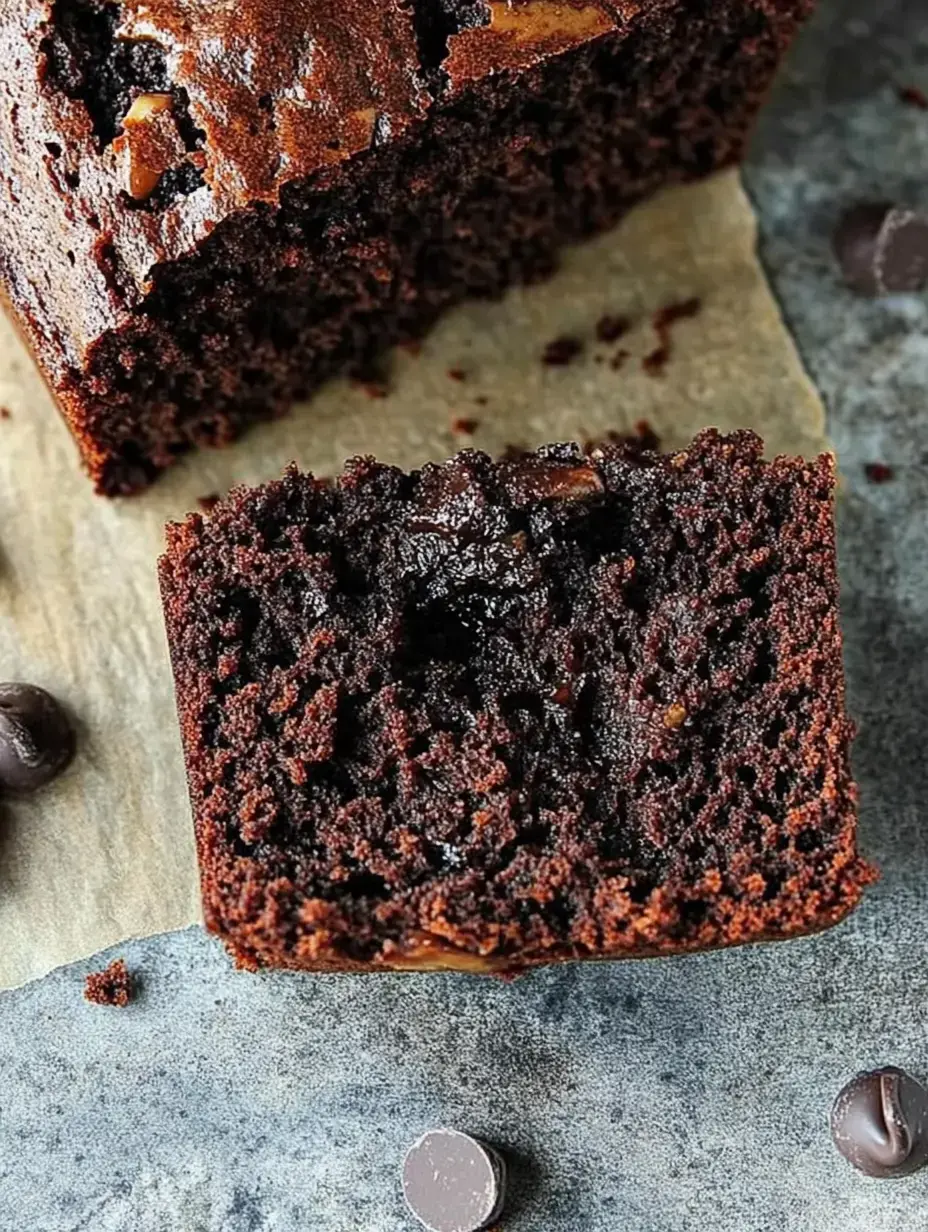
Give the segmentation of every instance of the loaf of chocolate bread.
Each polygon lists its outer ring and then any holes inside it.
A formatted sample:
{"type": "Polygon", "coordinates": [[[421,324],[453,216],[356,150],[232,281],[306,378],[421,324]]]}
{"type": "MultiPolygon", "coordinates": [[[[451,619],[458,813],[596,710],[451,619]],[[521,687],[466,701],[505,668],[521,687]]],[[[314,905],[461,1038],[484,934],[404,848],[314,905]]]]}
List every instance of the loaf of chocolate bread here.
{"type": "Polygon", "coordinates": [[[227,442],[254,419],[277,415],[335,371],[364,368],[384,345],[420,334],[443,307],[466,296],[486,296],[550,272],[558,245],[610,225],[630,204],[668,181],[696,177],[737,159],[777,64],[814,0],[301,0],[0,0],[0,284],[71,427],[97,489],[110,494],[137,490],[191,445],[227,442]]]}
{"type": "Polygon", "coordinates": [[[474,451],[410,474],[361,458],[332,485],[294,471],[261,489],[236,491],[213,511],[171,528],[161,578],[200,862],[205,918],[242,964],[315,969],[442,968],[502,972],[559,960],[655,955],[801,934],[828,927],[852,909],[874,874],[858,853],[837,603],[831,459],[763,461],[756,436],[707,433],[670,458],[632,445],[606,445],[591,456],[570,445],[496,463],[474,451]]]}

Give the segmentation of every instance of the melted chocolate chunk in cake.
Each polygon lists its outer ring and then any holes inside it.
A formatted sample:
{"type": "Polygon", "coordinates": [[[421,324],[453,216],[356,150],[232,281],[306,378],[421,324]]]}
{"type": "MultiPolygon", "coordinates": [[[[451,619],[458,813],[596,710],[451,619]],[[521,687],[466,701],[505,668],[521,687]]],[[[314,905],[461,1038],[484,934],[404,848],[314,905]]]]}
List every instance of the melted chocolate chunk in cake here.
{"type": "Polygon", "coordinates": [[[276,483],[233,493],[211,512],[171,527],[161,578],[198,844],[206,919],[242,963],[316,969],[444,966],[469,970],[505,970],[553,960],[660,954],[806,933],[833,924],[851,910],[874,874],[858,855],[837,603],[831,459],[763,461],[756,436],[707,432],[681,455],[608,444],[587,457],[578,446],[553,446],[501,463],[473,450],[410,474],[368,459],[354,459],[331,487],[293,469],[276,483]]]}
{"type": "Polygon", "coordinates": [[[256,419],[277,415],[336,371],[364,371],[379,349],[417,336],[451,303],[549,273],[560,245],[610,225],[635,201],[669,181],[698,177],[738,159],[773,72],[814,0],[302,0],[236,0],[4,0],[0,22],[0,282],[76,437],[97,489],[110,494],[138,489],[192,445],[223,443],[256,419]]]}

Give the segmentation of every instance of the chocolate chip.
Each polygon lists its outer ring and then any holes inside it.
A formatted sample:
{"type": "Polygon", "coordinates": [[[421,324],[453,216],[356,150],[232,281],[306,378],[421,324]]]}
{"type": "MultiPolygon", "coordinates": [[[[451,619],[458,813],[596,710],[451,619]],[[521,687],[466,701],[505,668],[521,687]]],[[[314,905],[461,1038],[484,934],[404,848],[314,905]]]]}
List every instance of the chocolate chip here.
{"type": "Polygon", "coordinates": [[[439,1129],[425,1133],[409,1150],[404,1161],[402,1178],[404,1197],[413,1215],[431,1232],[478,1232],[497,1219],[501,1212],[505,1195],[505,1164],[492,1148],[467,1135],[451,1129],[439,1129]]]}
{"type": "Polygon", "coordinates": [[[42,786],[62,771],[71,759],[74,749],[74,733],[69,721],[59,703],[43,689],[24,683],[0,683],[0,789],[18,792],[30,792],[42,786]]]}
{"type": "Polygon", "coordinates": [[[586,463],[570,464],[548,459],[530,457],[501,467],[499,474],[500,482],[513,505],[519,507],[538,501],[554,499],[561,500],[580,499],[603,492],[603,483],[594,466],[586,463]]]}
{"type": "Polygon", "coordinates": [[[928,279],[928,216],[885,203],[875,203],[856,206],[843,216],[835,233],[834,247],[845,278],[849,285],[861,294],[872,296],[918,291],[928,279]]]}
{"type": "Polygon", "coordinates": [[[869,1176],[883,1178],[901,1177],[920,1169],[928,1160],[928,1090],[907,1073],[895,1067],[885,1067],[875,1071],[860,1074],[843,1088],[836,1099],[831,1116],[832,1137],[837,1149],[855,1168],[869,1176]]]}

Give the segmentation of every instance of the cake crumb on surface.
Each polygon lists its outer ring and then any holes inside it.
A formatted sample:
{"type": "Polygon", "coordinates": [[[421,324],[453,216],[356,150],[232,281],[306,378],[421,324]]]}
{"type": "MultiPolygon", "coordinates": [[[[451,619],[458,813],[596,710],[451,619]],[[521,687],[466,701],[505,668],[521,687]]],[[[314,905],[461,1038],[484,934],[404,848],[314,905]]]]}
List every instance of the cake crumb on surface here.
{"type": "Polygon", "coordinates": [[[670,304],[656,312],[652,320],[652,326],[658,338],[658,346],[642,359],[642,366],[645,372],[655,377],[662,373],[672,354],[671,328],[679,321],[695,317],[701,311],[702,303],[699,297],[692,297],[685,300],[670,304]]]}
{"type": "Polygon", "coordinates": [[[197,497],[197,503],[203,512],[208,513],[212,511],[221,499],[219,493],[211,493],[197,497]]]}
{"type": "Polygon", "coordinates": [[[467,379],[467,374],[464,369],[457,367],[452,367],[447,370],[447,376],[452,380],[459,382],[465,382],[467,379]]]}
{"type": "Polygon", "coordinates": [[[629,318],[619,315],[604,314],[595,325],[595,334],[598,341],[605,343],[617,341],[625,335],[632,326],[629,318]]]}
{"type": "Polygon", "coordinates": [[[895,474],[894,469],[885,463],[874,462],[865,464],[864,469],[866,477],[870,482],[880,484],[893,479],[895,474]]]}
{"type": "Polygon", "coordinates": [[[900,101],[909,106],[915,107],[922,110],[928,110],[928,94],[923,90],[916,86],[909,85],[899,87],[897,92],[900,101]]]}
{"type": "Polygon", "coordinates": [[[86,1000],[95,1004],[122,1007],[127,1006],[134,997],[134,987],[132,978],[123,959],[116,959],[101,971],[92,973],[86,977],[84,995],[86,1000]]]}
{"type": "Polygon", "coordinates": [[[564,367],[571,363],[583,350],[583,343],[575,337],[565,335],[554,339],[545,346],[542,356],[542,363],[547,366],[558,367],[564,367]]]}
{"type": "Polygon", "coordinates": [[[475,418],[463,417],[454,417],[451,423],[451,430],[456,435],[473,435],[479,426],[479,420],[475,418]]]}
{"type": "Polygon", "coordinates": [[[364,393],[369,398],[373,400],[382,400],[388,398],[389,392],[386,383],[380,380],[372,379],[364,379],[356,377],[352,379],[352,383],[353,387],[364,393]]]}

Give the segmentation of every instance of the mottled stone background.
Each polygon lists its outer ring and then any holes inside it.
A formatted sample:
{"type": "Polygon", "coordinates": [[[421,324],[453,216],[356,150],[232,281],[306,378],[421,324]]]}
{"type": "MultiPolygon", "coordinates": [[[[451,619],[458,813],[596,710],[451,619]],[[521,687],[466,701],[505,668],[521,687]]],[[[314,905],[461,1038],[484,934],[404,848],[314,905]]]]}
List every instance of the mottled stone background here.
{"type": "Polygon", "coordinates": [[[928,1173],[900,1182],[868,1182],[834,1155],[825,1125],[831,1098],[844,1079],[861,1067],[893,1061],[928,1079],[928,765],[924,735],[928,696],[928,297],[873,303],[855,301],[838,283],[828,247],[833,220],[847,202],[883,195],[928,206],[928,114],[898,102],[897,84],[928,86],[928,6],[924,0],[822,0],[760,129],[746,179],[761,216],[764,259],[807,362],[826,399],[846,482],[839,516],[851,704],[862,725],[854,759],[862,789],[864,847],[881,863],[885,878],[850,923],[816,940],[680,960],[545,971],[508,986],[457,977],[251,978],[233,974],[219,948],[196,930],[119,948],[145,979],[141,999],[126,1011],[104,1011],[81,1001],[82,963],[0,999],[0,1230],[8,1232],[394,1232],[410,1227],[396,1185],[402,1149],[425,1127],[444,1121],[485,1135],[507,1151],[514,1166],[513,1196],[502,1226],[510,1232],[891,1232],[928,1227],[928,1173]],[[894,466],[893,481],[871,485],[862,467],[873,460],[894,466]]]}

